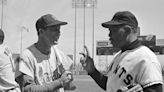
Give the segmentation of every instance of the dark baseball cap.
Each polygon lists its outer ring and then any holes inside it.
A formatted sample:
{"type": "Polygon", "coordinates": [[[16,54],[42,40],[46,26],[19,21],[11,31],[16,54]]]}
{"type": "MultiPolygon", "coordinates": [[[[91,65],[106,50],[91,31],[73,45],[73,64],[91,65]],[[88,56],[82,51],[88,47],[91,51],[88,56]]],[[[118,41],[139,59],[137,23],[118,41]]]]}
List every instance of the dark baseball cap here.
{"type": "Polygon", "coordinates": [[[133,27],[136,28],[138,27],[138,22],[135,16],[133,16],[135,15],[128,11],[118,11],[120,12],[116,12],[113,17],[111,21],[109,21],[102,23],[102,26],[106,28],[109,28],[114,26],[123,25],[128,25],[133,27]]]}
{"type": "Polygon", "coordinates": [[[60,21],[55,18],[56,17],[51,14],[47,14],[42,16],[37,20],[36,24],[36,28],[40,29],[38,28],[44,28],[54,26],[58,26],[65,25],[68,23],[66,22],[60,21]]]}

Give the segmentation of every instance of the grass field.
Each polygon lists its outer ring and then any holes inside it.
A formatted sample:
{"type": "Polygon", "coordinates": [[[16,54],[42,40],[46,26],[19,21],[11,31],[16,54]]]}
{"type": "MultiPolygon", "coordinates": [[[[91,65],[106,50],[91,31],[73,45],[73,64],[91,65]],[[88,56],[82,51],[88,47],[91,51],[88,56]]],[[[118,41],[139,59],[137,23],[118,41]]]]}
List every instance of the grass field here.
{"type": "Polygon", "coordinates": [[[76,84],[76,89],[73,91],[65,91],[68,92],[106,92],[102,90],[94,81],[90,76],[86,75],[75,75],[74,78],[74,82],[73,82],[75,86],[76,84]]]}

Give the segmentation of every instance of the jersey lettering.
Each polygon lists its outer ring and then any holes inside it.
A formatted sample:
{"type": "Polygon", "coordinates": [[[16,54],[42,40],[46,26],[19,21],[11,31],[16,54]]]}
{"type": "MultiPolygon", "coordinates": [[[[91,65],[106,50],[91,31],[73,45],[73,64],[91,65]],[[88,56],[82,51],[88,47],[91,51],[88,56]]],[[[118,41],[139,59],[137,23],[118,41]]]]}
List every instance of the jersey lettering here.
{"type": "MultiPolygon", "coordinates": [[[[127,73],[126,69],[125,68],[120,66],[121,65],[117,65],[117,66],[113,72],[115,74],[119,73],[118,77],[120,78],[127,73]],[[118,73],[118,71],[119,71],[119,72],[118,73]]],[[[129,74],[127,74],[125,78],[124,80],[123,78],[124,83],[127,85],[131,84],[131,83],[133,79],[133,77],[129,74]]]]}
{"type": "Polygon", "coordinates": [[[113,73],[115,73],[115,75],[118,71],[120,67],[118,64],[113,73]]]}
{"type": "Polygon", "coordinates": [[[126,79],[124,79],[124,83],[127,85],[131,84],[131,82],[133,79],[133,78],[129,73],[126,77],[126,79]]]}
{"type": "Polygon", "coordinates": [[[122,75],[122,74],[126,73],[126,71],[124,67],[120,68],[122,69],[122,71],[119,76],[119,79],[122,75]]]}

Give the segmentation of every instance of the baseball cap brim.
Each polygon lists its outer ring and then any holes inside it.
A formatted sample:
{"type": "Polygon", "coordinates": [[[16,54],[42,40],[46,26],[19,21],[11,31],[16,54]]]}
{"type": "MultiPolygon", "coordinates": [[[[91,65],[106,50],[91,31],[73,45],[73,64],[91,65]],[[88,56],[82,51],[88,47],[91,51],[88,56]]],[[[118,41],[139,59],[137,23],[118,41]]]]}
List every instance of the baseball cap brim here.
{"type": "Polygon", "coordinates": [[[121,23],[117,21],[110,21],[102,23],[102,26],[105,28],[109,28],[113,26],[121,25],[125,23],[121,23]]]}
{"type": "Polygon", "coordinates": [[[59,26],[69,24],[66,22],[60,21],[58,20],[54,20],[56,21],[52,23],[47,25],[46,27],[55,26],[59,26]]]}

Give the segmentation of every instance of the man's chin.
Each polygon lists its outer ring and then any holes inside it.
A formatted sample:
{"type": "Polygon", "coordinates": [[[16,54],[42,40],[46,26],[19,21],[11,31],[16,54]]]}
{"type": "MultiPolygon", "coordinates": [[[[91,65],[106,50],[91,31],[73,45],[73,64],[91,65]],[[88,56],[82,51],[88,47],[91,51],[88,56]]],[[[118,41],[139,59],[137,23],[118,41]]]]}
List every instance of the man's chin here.
{"type": "Polygon", "coordinates": [[[50,46],[53,46],[58,44],[58,42],[55,42],[55,41],[51,43],[50,46]]]}
{"type": "Polygon", "coordinates": [[[112,44],[111,43],[112,47],[117,48],[117,45],[116,44],[112,44]]]}

